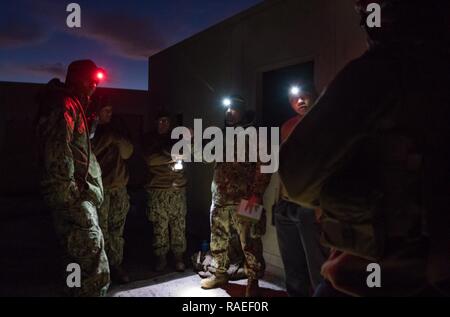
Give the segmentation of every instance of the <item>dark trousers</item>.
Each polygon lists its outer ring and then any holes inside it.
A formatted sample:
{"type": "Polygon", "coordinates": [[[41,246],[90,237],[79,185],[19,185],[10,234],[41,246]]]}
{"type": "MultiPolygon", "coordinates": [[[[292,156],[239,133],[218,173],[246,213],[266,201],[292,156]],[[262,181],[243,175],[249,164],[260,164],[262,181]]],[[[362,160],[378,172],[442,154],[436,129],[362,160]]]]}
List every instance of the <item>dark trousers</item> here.
{"type": "Polygon", "coordinates": [[[314,210],[301,207],[301,206],[281,199],[276,206],[274,212],[279,247],[285,271],[286,288],[290,297],[300,297],[311,296],[311,291],[318,286],[322,279],[320,272],[321,268],[326,256],[326,252],[319,242],[319,226],[316,221],[314,210]]]}
{"type": "Polygon", "coordinates": [[[314,296],[312,297],[352,297],[335,289],[329,281],[325,280],[323,280],[318,286],[315,290],[314,296]]]}

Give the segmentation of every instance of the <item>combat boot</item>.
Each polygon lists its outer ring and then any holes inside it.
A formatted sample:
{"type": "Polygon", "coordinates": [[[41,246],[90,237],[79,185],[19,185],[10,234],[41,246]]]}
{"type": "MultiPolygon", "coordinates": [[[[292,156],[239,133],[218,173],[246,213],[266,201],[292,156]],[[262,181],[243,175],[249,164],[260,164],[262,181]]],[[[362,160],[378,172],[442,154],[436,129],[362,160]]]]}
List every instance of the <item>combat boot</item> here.
{"type": "Polygon", "coordinates": [[[258,279],[252,279],[248,278],[245,296],[246,297],[260,297],[261,295],[258,279]]]}
{"type": "Polygon", "coordinates": [[[130,282],[130,279],[126,271],[120,266],[112,266],[110,272],[112,281],[118,284],[125,284],[130,282]]]}
{"type": "Polygon", "coordinates": [[[185,264],[183,258],[183,254],[174,254],[175,266],[175,270],[178,272],[184,272],[185,270],[185,264]]]}
{"type": "Polygon", "coordinates": [[[228,283],[229,278],[227,274],[228,273],[217,273],[216,271],[216,274],[211,276],[211,277],[203,279],[201,282],[201,287],[204,289],[211,289],[216,288],[227,285],[228,283]]]}
{"type": "Polygon", "coordinates": [[[156,272],[160,272],[164,271],[167,265],[167,260],[166,255],[162,255],[158,256],[156,261],[155,270],[156,272]]]}

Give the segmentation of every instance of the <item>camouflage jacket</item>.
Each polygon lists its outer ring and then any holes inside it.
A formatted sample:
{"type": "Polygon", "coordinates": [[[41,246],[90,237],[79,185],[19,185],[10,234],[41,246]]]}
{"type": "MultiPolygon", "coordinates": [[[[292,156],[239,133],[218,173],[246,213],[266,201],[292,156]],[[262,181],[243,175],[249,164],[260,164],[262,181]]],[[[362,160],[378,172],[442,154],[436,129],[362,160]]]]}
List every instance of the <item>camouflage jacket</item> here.
{"type": "Polygon", "coordinates": [[[79,100],[61,84],[49,83],[41,96],[40,105],[40,111],[37,124],[37,132],[40,151],[40,157],[42,169],[41,188],[44,198],[49,206],[53,208],[63,209],[74,205],[77,201],[84,200],[91,201],[95,206],[99,207],[103,201],[103,188],[100,167],[91,149],[88,125],[83,108],[79,100]]]}
{"type": "Polygon", "coordinates": [[[92,141],[93,150],[102,170],[102,178],[104,189],[111,189],[123,187],[127,185],[129,179],[129,175],[126,162],[132,155],[134,148],[132,144],[126,139],[117,133],[113,131],[109,125],[101,126],[100,127],[92,141]]]}
{"type": "Polygon", "coordinates": [[[168,135],[161,136],[161,135],[154,134],[147,136],[150,144],[145,145],[144,158],[148,168],[148,178],[145,187],[147,190],[158,189],[180,189],[186,187],[187,179],[185,175],[184,168],[180,170],[176,170],[174,167],[176,162],[171,158],[170,149],[173,143],[173,142],[168,135]]]}
{"type": "MultiPolygon", "coordinates": [[[[264,174],[260,172],[261,162],[238,162],[218,162],[215,164],[214,171],[213,180],[211,188],[212,194],[212,199],[214,203],[220,206],[239,204],[242,199],[247,199],[254,195],[262,198],[271,178],[272,174],[264,174]]],[[[247,150],[249,147],[247,142],[247,144],[247,150]]]]}

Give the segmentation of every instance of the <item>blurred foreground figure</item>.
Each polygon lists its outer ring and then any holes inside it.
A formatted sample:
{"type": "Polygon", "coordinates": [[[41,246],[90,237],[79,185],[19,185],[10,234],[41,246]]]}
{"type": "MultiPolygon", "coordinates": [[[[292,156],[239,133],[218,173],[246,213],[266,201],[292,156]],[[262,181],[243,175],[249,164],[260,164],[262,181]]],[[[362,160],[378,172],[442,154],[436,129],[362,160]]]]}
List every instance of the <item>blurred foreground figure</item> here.
{"type": "Polygon", "coordinates": [[[281,150],[280,173],[290,197],[302,205],[319,206],[323,211],[321,218],[322,242],[334,249],[322,269],[322,273],[327,280],[317,292],[316,296],[337,296],[345,294],[360,296],[412,296],[448,294],[450,277],[450,124],[450,102],[448,86],[450,80],[449,37],[449,1],[379,0],[375,1],[358,1],[358,9],[362,17],[362,23],[368,35],[369,50],[359,58],[348,64],[337,76],[310,112],[295,129],[281,150]],[[382,28],[365,27],[367,3],[378,2],[382,7],[382,28]],[[367,266],[372,262],[380,264],[379,287],[370,283],[378,279],[368,278],[367,266]]]}
{"type": "Polygon", "coordinates": [[[85,114],[89,99],[96,89],[99,80],[98,75],[101,70],[90,60],[74,61],[69,65],[65,85],[55,79],[49,82],[40,97],[40,105],[37,132],[39,140],[42,171],[41,187],[43,196],[47,204],[53,213],[56,230],[65,253],[65,264],[75,263],[81,266],[81,287],[66,288],[69,294],[75,296],[100,296],[105,295],[109,285],[109,271],[102,232],[99,226],[97,211],[103,201],[103,190],[100,167],[92,151],[89,136],[89,126],[85,114]]]}
{"type": "Polygon", "coordinates": [[[101,168],[102,174],[102,180],[104,188],[104,200],[99,211],[99,223],[103,233],[105,242],[105,247],[110,267],[112,281],[121,284],[129,282],[129,277],[122,267],[124,242],[123,233],[128,212],[130,207],[129,196],[127,191],[127,187],[129,176],[126,160],[130,158],[133,153],[134,147],[112,123],[113,110],[107,98],[102,95],[98,95],[93,98],[91,109],[94,121],[99,123],[92,140],[93,150],[101,168]]]}

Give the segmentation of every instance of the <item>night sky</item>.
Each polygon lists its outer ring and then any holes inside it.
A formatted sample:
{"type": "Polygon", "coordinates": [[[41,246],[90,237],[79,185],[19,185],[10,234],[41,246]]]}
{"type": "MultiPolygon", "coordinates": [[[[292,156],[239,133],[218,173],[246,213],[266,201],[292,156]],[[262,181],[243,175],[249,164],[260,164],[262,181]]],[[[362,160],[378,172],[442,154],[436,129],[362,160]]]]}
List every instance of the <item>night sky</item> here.
{"type": "Polygon", "coordinates": [[[0,81],[12,81],[45,83],[55,76],[64,81],[66,67],[72,60],[89,58],[108,71],[108,77],[103,86],[120,88],[147,89],[148,83],[148,56],[155,53],[195,34],[262,1],[258,0],[134,0],[121,1],[111,0],[105,1],[18,0],[20,1],[0,1],[0,81]],[[66,19],[69,14],[65,7],[72,2],[78,3],[81,7],[81,16],[82,28],[69,29],[66,24],[66,19]]]}

